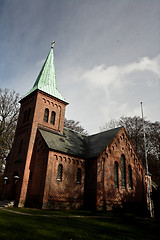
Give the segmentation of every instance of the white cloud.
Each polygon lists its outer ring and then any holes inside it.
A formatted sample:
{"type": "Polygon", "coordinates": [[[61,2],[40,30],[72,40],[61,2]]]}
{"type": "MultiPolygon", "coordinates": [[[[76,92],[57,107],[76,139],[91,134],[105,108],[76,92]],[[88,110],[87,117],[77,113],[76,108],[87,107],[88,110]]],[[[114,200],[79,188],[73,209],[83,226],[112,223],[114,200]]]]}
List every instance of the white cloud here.
{"type": "Polygon", "coordinates": [[[158,56],[152,59],[147,58],[149,57],[144,57],[138,61],[136,62],[134,62],[130,64],[128,64],[123,67],[122,68],[122,73],[127,74],[129,74],[135,71],[149,71],[160,77],[160,55],[158,55],[158,56]]]}
{"type": "Polygon", "coordinates": [[[83,71],[80,69],[71,71],[69,79],[71,80],[74,88],[70,94],[71,98],[71,108],[70,110],[73,118],[79,119],[82,124],[90,133],[97,132],[101,126],[112,119],[119,119],[122,115],[127,116],[131,116],[140,115],[140,102],[143,101],[145,105],[146,113],[146,117],[153,121],[153,119],[159,119],[160,115],[159,111],[160,103],[158,100],[158,93],[160,89],[160,85],[159,76],[160,78],[159,56],[153,58],[145,57],[131,63],[120,65],[107,66],[103,65],[96,66],[90,70],[83,71]],[[151,106],[150,102],[157,102],[157,105],[151,106]]]}
{"type": "MultiPolygon", "coordinates": [[[[124,85],[132,85],[136,79],[130,78],[132,79],[129,79],[129,75],[133,73],[140,72],[149,72],[155,75],[156,79],[160,77],[160,57],[158,54],[158,56],[152,59],[151,59],[147,57],[142,58],[138,61],[131,63],[123,65],[115,66],[117,65],[109,66],[110,67],[103,65],[96,66],[92,69],[86,71],[79,76],[78,80],[83,80],[91,86],[92,84],[92,87],[101,88],[103,87],[107,89],[107,88],[111,87],[111,88],[119,91],[122,88],[124,88],[124,85]]],[[[151,82],[148,84],[151,85],[151,82]]]]}
{"type": "Polygon", "coordinates": [[[103,106],[101,109],[102,114],[105,120],[106,119],[108,120],[113,119],[118,119],[122,116],[133,117],[139,115],[140,111],[140,105],[135,107],[134,108],[130,107],[130,105],[128,101],[124,103],[125,102],[118,102],[116,98],[116,100],[112,100],[112,98],[109,102],[109,107],[104,108],[103,106]]]}

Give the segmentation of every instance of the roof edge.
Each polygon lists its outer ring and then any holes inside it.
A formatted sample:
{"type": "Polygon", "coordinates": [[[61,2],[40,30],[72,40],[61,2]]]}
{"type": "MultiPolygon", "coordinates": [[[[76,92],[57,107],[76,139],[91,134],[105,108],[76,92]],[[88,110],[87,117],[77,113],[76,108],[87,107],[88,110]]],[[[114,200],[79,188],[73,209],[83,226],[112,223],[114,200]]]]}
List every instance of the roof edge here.
{"type": "Polygon", "coordinates": [[[70,104],[68,102],[58,98],[40,89],[35,89],[35,90],[31,92],[27,95],[25,95],[25,96],[21,98],[19,102],[21,103],[23,100],[23,99],[27,99],[25,98],[29,97],[34,93],[39,92],[44,94],[59,101],[66,104],[66,105],[70,104]]]}

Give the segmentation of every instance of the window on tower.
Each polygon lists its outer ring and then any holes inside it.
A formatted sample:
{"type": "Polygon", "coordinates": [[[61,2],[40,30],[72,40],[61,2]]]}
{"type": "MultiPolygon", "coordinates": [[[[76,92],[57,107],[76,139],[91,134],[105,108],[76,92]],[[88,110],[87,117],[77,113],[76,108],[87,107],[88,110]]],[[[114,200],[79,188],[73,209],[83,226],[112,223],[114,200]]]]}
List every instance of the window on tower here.
{"type": "Polygon", "coordinates": [[[53,125],[55,124],[55,119],[56,113],[53,111],[52,110],[50,123],[53,125]]]}
{"type": "Polygon", "coordinates": [[[44,119],[43,117],[44,122],[48,122],[49,113],[49,109],[47,108],[46,107],[44,114],[44,119]]]}

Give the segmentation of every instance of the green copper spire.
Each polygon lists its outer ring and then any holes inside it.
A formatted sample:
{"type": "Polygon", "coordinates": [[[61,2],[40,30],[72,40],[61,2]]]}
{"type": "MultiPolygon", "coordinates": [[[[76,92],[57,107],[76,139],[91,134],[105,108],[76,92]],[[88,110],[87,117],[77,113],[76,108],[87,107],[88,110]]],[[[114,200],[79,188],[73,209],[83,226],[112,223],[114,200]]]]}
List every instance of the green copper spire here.
{"type": "Polygon", "coordinates": [[[37,89],[42,90],[42,91],[63,101],[66,102],[66,101],[59,91],[58,92],[57,86],[56,75],[55,71],[54,58],[53,47],[55,42],[53,41],[51,49],[38,76],[35,82],[33,88],[25,95],[27,96],[31,93],[37,89]]]}

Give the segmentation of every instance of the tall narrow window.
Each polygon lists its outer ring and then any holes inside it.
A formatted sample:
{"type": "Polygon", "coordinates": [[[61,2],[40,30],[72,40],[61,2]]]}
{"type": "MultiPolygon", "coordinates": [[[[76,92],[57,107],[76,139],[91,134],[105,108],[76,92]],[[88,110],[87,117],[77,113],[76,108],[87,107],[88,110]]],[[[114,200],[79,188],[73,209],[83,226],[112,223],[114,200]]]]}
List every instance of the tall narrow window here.
{"type": "Polygon", "coordinates": [[[81,184],[81,177],[82,173],[81,175],[81,169],[79,167],[77,170],[77,184],[81,184]]]}
{"type": "Polygon", "coordinates": [[[44,114],[44,119],[43,117],[44,122],[48,122],[49,113],[49,109],[47,108],[46,107],[44,114]]]}
{"type": "Polygon", "coordinates": [[[119,185],[118,172],[118,163],[117,160],[114,164],[114,179],[115,187],[117,187],[118,189],[119,185]]]}
{"type": "Polygon", "coordinates": [[[128,168],[129,182],[129,189],[132,189],[133,188],[132,175],[132,169],[130,165],[129,164],[128,168]]]}
{"type": "Polygon", "coordinates": [[[56,113],[53,111],[52,110],[50,123],[53,125],[55,124],[55,119],[56,113]]]}
{"type": "Polygon", "coordinates": [[[125,157],[123,154],[121,157],[121,180],[122,188],[126,188],[126,164],[125,157]]]}
{"type": "Polygon", "coordinates": [[[62,164],[59,164],[58,168],[57,177],[57,181],[62,181],[62,176],[63,168],[62,164]]]}

